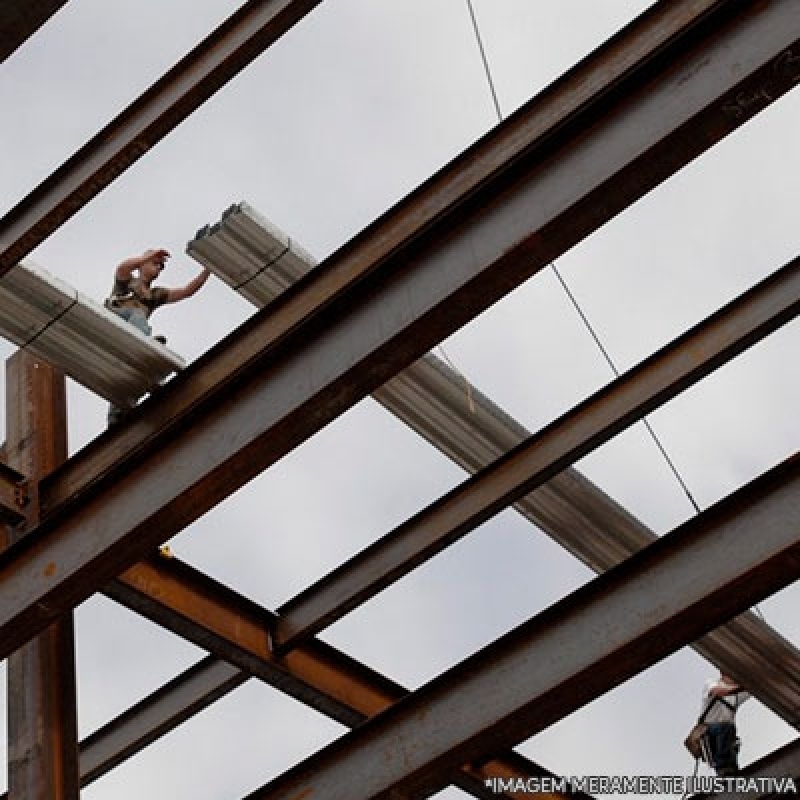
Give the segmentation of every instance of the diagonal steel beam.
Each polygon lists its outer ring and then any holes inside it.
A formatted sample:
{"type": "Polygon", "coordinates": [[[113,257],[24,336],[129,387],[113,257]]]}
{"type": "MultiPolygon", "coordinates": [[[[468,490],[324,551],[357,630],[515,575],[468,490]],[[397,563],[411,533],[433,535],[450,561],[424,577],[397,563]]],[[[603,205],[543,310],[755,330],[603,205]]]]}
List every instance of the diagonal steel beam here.
{"type": "Polygon", "coordinates": [[[304,637],[321,631],[514,502],[536,488],[652,410],[665,403],[800,313],[800,258],[796,259],[604,388],[474,476],[464,482],[280,607],[274,639],[281,650],[293,646],[304,637]]]}
{"type": "MultiPolygon", "coordinates": [[[[249,0],[74,154],[0,220],[0,276],[12,267],[155,145],[288,30],[319,4],[322,0],[249,0]]],[[[44,11],[48,6],[37,0],[36,6],[44,11]]]]}
{"type": "Polygon", "coordinates": [[[0,6],[0,63],[2,63],[57,12],[60,8],[66,4],[67,0],[5,0],[0,6]]]}
{"type": "MultiPolygon", "coordinates": [[[[277,616],[177,559],[147,558],[124,573],[106,589],[106,594],[128,608],[209,651],[219,658],[264,681],[348,727],[354,727],[406,696],[408,690],[331,646],[315,639],[309,639],[285,657],[274,655],[269,645],[269,633],[277,616]]],[[[526,777],[552,774],[512,750],[485,760],[481,763],[455,767],[448,780],[478,797],[488,796],[483,781],[488,777],[526,777]]],[[[224,680],[231,676],[223,670],[224,680]]]]}
{"type": "MultiPolygon", "coordinates": [[[[430,352],[375,391],[371,397],[468,472],[474,474],[519,445],[532,434],[473,386],[469,387],[469,403],[465,391],[464,378],[430,352]]],[[[576,470],[569,467],[514,504],[518,512],[597,573],[605,571],[657,539],[657,535],[576,470]]],[[[800,728],[800,651],[760,619],[748,611],[695,643],[694,648],[722,670],[753,690],[758,699],[791,725],[800,728]]],[[[186,251],[208,266],[226,276],[241,270],[240,257],[229,249],[229,243],[245,249],[252,262],[265,258],[264,244],[276,236],[272,226],[244,202],[233,212],[223,214],[220,223],[189,244],[186,251]],[[230,221],[239,217],[239,226],[230,221]]],[[[282,260],[266,268],[257,304],[263,307],[315,267],[311,256],[282,260]]]]}
{"type": "Polygon", "coordinates": [[[720,2],[698,21],[695,3],[674,0],[655,7],[527,107],[281,297],[143,406],[126,433],[105,438],[91,456],[70,466],[56,486],[75,485],[68,504],[25,540],[0,556],[0,655],[7,652],[209,509],[526,278],[761,108],[752,102],[734,113],[732,104],[741,93],[759,88],[775,99],[792,86],[797,73],[791,50],[800,35],[800,6],[790,0],[761,3],[720,2]]]}
{"type": "Polygon", "coordinates": [[[322,795],[328,800],[427,796],[442,787],[446,770],[501,747],[510,747],[535,734],[752,605],[796,580],[800,574],[800,453],[610,571],[597,578],[426,685],[401,702],[248,796],[248,800],[273,800],[322,795]]]}
{"type": "MultiPolygon", "coordinates": [[[[81,741],[79,757],[80,786],[84,787],[123,762],[250,678],[248,674],[212,656],[208,656],[81,741]]],[[[0,794],[0,800],[7,800],[8,794],[0,794]]]]}

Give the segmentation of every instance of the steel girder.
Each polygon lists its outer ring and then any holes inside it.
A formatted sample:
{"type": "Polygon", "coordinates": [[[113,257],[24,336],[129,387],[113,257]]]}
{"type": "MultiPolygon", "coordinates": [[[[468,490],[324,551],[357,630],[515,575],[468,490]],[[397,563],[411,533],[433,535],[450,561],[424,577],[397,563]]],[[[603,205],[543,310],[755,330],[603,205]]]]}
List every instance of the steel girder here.
{"type": "Polygon", "coordinates": [[[470,478],[280,607],[274,640],[283,651],[306,636],[321,631],[425,561],[632,424],[800,313],[800,257],[641,363],[480,472],[470,478]]]}
{"type": "MultiPolygon", "coordinates": [[[[0,276],[12,267],[148,151],[267,48],[323,0],[249,0],[65,162],[0,220],[0,276]]],[[[63,5],[36,0],[35,7],[45,12],[48,7],[63,5]]],[[[11,7],[17,8],[20,4],[15,0],[11,7]]]]}
{"type": "MultiPolygon", "coordinates": [[[[14,800],[33,798],[51,798],[55,800],[79,800],[76,688],[73,615],[70,610],[8,657],[7,680],[8,752],[8,780],[10,797],[14,800]]],[[[7,436],[4,450],[11,466],[28,475],[34,488],[27,507],[25,522],[9,530],[10,542],[23,538],[39,520],[38,481],[67,457],[66,411],[66,382],[63,372],[39,361],[27,351],[17,351],[7,362],[6,404],[7,436]]]]}
{"type": "MultiPolygon", "coordinates": [[[[28,499],[28,490],[27,479],[23,474],[12,468],[4,461],[0,459],[0,523],[6,523],[12,525],[16,525],[24,521],[24,512],[28,499]]],[[[6,458],[4,453],[1,458],[6,458]]]]}
{"type": "Polygon", "coordinates": [[[66,4],[67,0],[5,0],[0,6],[0,64],[4,61],[56,13],[60,8],[66,4]]]}
{"type": "MultiPolygon", "coordinates": [[[[216,656],[275,687],[346,726],[354,727],[406,696],[408,690],[331,646],[312,638],[286,656],[274,655],[268,643],[276,615],[178,560],[154,557],[141,562],[124,573],[105,590],[107,595],[128,608],[211,652],[216,656]]],[[[479,797],[487,793],[481,782],[487,777],[523,777],[552,774],[512,750],[484,760],[481,766],[455,767],[448,781],[479,797]]],[[[231,675],[222,671],[224,681],[231,681],[231,675]]],[[[204,681],[204,692],[211,688],[204,681]]]]}
{"type": "Polygon", "coordinates": [[[792,583],[800,574],[800,453],[738,491],[427,684],[377,718],[367,722],[251,795],[247,800],[278,800],[312,795],[334,800],[428,795],[444,785],[444,776],[451,767],[525,740],[762,599],[792,583]]]}
{"type": "MultiPolygon", "coordinates": [[[[430,352],[371,394],[374,399],[468,472],[475,473],[513,449],[532,435],[475,387],[468,387],[466,400],[464,379],[430,352]]],[[[652,542],[657,536],[572,467],[566,469],[515,503],[515,509],[597,573],[605,571],[652,542]]],[[[744,685],[755,686],[758,698],[790,724],[797,726],[800,698],[800,651],[749,611],[695,643],[694,648],[728,674],[736,675],[744,685]]],[[[274,282],[265,281],[260,291],[259,308],[274,299],[313,268],[311,256],[274,262],[274,282]]],[[[199,260],[227,275],[238,259],[212,247],[199,260]]],[[[248,207],[247,219],[264,227],[265,242],[275,233],[254,209],[248,207]]],[[[279,609],[278,628],[291,628],[284,619],[287,605],[279,609]]],[[[221,223],[223,229],[230,219],[226,212],[221,223]]],[[[376,563],[375,552],[366,559],[376,563]]]]}
{"type": "Polygon", "coordinates": [[[792,52],[800,32],[800,7],[790,0],[768,3],[719,2],[698,20],[695,3],[676,1],[655,7],[351,243],[189,369],[143,406],[124,433],[102,438],[90,456],[63,473],[59,487],[87,480],[95,491],[70,494],[72,507],[60,509],[32,535],[0,557],[0,653],[7,653],[62,612],[82,600],[283,455],[450,333],[760,109],[758,103],[735,104],[736,98],[756,89],[774,99],[793,85],[798,72],[792,52]]]}

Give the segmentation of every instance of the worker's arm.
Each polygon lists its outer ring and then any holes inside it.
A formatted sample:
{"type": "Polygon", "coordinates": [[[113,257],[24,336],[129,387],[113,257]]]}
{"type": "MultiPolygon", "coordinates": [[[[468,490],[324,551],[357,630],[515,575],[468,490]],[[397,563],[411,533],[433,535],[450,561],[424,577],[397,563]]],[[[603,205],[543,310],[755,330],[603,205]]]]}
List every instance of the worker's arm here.
{"type": "Polygon", "coordinates": [[[152,260],[161,260],[169,257],[168,251],[164,249],[158,249],[156,250],[148,250],[140,256],[134,256],[124,260],[118,264],[115,270],[115,277],[120,280],[127,281],[131,279],[133,272],[139,270],[143,265],[152,260]]]}
{"type": "Polygon", "coordinates": [[[188,298],[194,295],[206,282],[210,274],[210,270],[206,268],[187,284],[183,287],[167,289],[167,303],[174,303],[188,298]]]}

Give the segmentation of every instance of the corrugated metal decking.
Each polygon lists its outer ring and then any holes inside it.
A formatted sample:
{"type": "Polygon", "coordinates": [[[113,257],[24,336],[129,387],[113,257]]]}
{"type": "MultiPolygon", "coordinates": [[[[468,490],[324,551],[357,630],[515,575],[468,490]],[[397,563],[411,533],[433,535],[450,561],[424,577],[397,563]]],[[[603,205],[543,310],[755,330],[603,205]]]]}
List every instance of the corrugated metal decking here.
{"type": "Polygon", "coordinates": [[[184,368],[185,363],[178,355],[133,327],[99,304],[41,268],[28,262],[20,264],[0,278],[0,335],[22,348],[64,370],[66,374],[92,391],[122,407],[131,407],[145,394],[155,388],[172,374],[184,368]]]}

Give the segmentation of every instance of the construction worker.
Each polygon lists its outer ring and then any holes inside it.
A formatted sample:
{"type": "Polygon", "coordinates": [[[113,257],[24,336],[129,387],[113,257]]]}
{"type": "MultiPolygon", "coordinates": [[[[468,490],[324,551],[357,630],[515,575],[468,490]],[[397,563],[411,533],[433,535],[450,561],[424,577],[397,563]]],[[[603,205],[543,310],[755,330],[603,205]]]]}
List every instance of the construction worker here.
{"type": "MultiPolygon", "coordinates": [[[[110,295],[105,302],[106,307],[148,336],[152,334],[149,318],[153,311],[161,305],[178,302],[194,295],[206,282],[210,273],[206,268],[183,287],[173,288],[153,286],[154,282],[162,272],[170,255],[166,249],[149,249],[139,256],[131,257],[123,261],[116,267],[113,287],[110,295]]],[[[124,410],[112,405],[109,410],[108,417],[109,426],[120,422],[124,417],[124,410]]],[[[164,345],[166,339],[161,336],[153,337],[164,345]]]]}
{"type": "Polygon", "coordinates": [[[738,762],[739,740],[736,733],[735,716],[740,705],[751,697],[735,681],[724,673],[720,673],[719,678],[707,682],[703,691],[702,715],[708,726],[705,744],[707,749],[707,760],[710,766],[715,769],[718,776],[725,777],[738,774],[738,762]]]}

